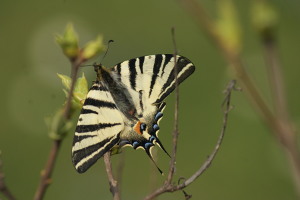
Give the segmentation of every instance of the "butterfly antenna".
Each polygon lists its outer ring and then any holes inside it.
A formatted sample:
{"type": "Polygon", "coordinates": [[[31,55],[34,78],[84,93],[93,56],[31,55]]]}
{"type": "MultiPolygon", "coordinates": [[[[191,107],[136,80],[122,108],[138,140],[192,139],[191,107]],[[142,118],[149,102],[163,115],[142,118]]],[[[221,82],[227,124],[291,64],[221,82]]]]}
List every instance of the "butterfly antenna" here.
{"type": "Polygon", "coordinates": [[[110,43],[114,42],[114,40],[109,40],[107,45],[107,49],[106,49],[105,53],[102,58],[99,65],[102,65],[102,63],[108,52],[110,45],[110,43]]]}
{"type": "Polygon", "coordinates": [[[85,65],[81,65],[80,67],[83,67],[94,66],[94,64],[89,64],[85,65]]]}
{"type": "Polygon", "coordinates": [[[110,43],[115,42],[113,40],[109,40],[107,46],[108,46],[103,57],[102,58],[100,62],[100,64],[97,64],[96,62],[93,64],[83,65],[80,67],[84,67],[91,66],[98,67],[102,65],[102,63],[108,52],[110,43]]]}

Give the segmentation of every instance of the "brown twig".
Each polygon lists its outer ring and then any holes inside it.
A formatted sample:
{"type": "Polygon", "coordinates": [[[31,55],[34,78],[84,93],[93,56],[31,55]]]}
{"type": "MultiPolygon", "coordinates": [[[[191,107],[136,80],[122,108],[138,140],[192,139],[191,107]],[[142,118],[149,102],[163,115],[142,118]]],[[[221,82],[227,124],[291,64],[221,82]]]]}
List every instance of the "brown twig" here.
{"type": "Polygon", "coordinates": [[[111,155],[110,151],[104,154],[104,161],[106,168],[106,170],[109,182],[110,188],[110,192],[112,193],[113,197],[114,200],[120,200],[120,194],[119,190],[118,183],[114,178],[113,176],[112,167],[110,159],[111,155]]]}
{"type": "Polygon", "coordinates": [[[5,180],[5,176],[2,169],[2,165],[3,165],[1,157],[1,150],[0,152],[0,192],[9,200],[15,200],[15,198],[11,192],[10,191],[6,184],[4,178],[5,180]]]}
{"type": "MultiPolygon", "coordinates": [[[[125,154],[126,156],[125,152],[122,152],[119,156],[118,163],[116,169],[117,169],[116,174],[116,178],[118,185],[122,185],[123,178],[123,174],[125,163],[125,157],[126,159],[125,154]]],[[[121,195],[121,189],[119,186],[119,192],[121,195]]]]}
{"type": "Polygon", "coordinates": [[[277,58],[278,57],[277,53],[275,37],[268,34],[268,36],[263,37],[262,40],[263,46],[265,53],[266,66],[268,71],[270,85],[272,90],[273,98],[275,104],[274,106],[275,112],[283,118],[288,118],[287,108],[286,104],[285,93],[283,83],[282,73],[281,71],[279,62],[277,58]]]}
{"type": "Polygon", "coordinates": [[[82,63],[86,61],[81,57],[80,53],[78,57],[78,58],[74,60],[71,60],[72,65],[71,68],[71,84],[67,99],[67,101],[65,105],[64,116],[66,120],[70,119],[71,114],[70,110],[71,110],[73,94],[74,89],[75,85],[77,79],[78,71],[82,63]]]}
{"type": "MultiPolygon", "coordinates": [[[[58,155],[59,150],[61,146],[62,140],[60,139],[55,139],[57,140],[53,140],[52,148],[51,148],[49,156],[44,169],[42,170],[41,175],[40,181],[35,194],[34,196],[34,200],[42,200],[49,185],[50,185],[51,181],[52,172],[53,172],[56,159],[58,155]]],[[[71,72],[71,84],[64,110],[63,117],[64,115],[65,120],[69,120],[71,115],[71,106],[74,88],[76,81],[78,72],[80,65],[85,61],[80,57],[82,56],[78,56],[78,58],[74,60],[71,60],[72,65],[71,72]]]]}
{"type": "Polygon", "coordinates": [[[235,89],[235,85],[236,81],[234,80],[230,82],[226,88],[225,92],[226,94],[224,102],[225,107],[224,112],[223,119],[223,123],[222,127],[221,132],[216,145],[213,151],[209,156],[207,159],[196,172],[182,183],[178,185],[173,185],[172,183],[168,184],[166,183],[152,193],[147,196],[146,196],[144,200],[149,200],[153,199],[162,194],[168,192],[173,192],[184,189],[185,188],[192,183],[202,174],[211,166],[211,164],[215,157],[218,152],[221,145],[224,137],[228,119],[228,114],[230,110],[230,106],[231,92],[235,89]]]}
{"type": "Polygon", "coordinates": [[[289,160],[292,167],[293,173],[297,175],[293,177],[297,186],[296,188],[300,197],[300,162],[299,157],[300,159],[299,151],[297,147],[297,142],[295,130],[294,126],[291,121],[288,111],[286,100],[286,96],[284,88],[284,83],[281,70],[280,64],[278,59],[276,39],[274,34],[267,33],[261,34],[263,46],[265,53],[266,66],[268,71],[269,80],[272,92],[274,102],[274,106],[275,114],[277,117],[279,122],[281,122],[284,129],[281,133],[283,135],[284,141],[288,141],[285,148],[286,152],[290,158],[289,160]]]}
{"type": "Polygon", "coordinates": [[[235,86],[236,82],[237,81],[233,80],[231,81],[230,81],[224,92],[225,94],[225,99],[223,103],[224,107],[225,106],[224,110],[223,125],[221,131],[221,133],[219,137],[216,145],[215,148],[208,158],[198,171],[194,173],[191,177],[178,186],[176,186],[180,189],[181,189],[192,183],[192,182],[207,170],[211,164],[217,153],[218,152],[223,140],[227,126],[228,116],[228,114],[231,108],[230,107],[231,94],[232,90],[235,90],[235,86]]]}
{"type": "Polygon", "coordinates": [[[179,132],[178,124],[179,98],[179,90],[177,78],[178,71],[177,66],[177,59],[176,61],[177,53],[177,49],[175,37],[175,29],[176,28],[172,27],[171,32],[172,36],[172,40],[174,47],[174,62],[175,86],[175,104],[174,119],[173,136],[173,140],[172,142],[173,146],[172,151],[170,164],[168,176],[165,184],[171,184],[172,180],[175,170],[176,159],[177,147],[179,132]]]}
{"type": "Polygon", "coordinates": [[[273,80],[275,80],[274,91],[277,99],[275,103],[279,106],[275,114],[271,111],[266,102],[255,86],[247,71],[246,71],[239,52],[234,51],[227,47],[226,43],[223,38],[217,30],[214,25],[215,24],[208,15],[200,3],[193,0],[185,0],[183,2],[191,15],[192,15],[198,23],[200,27],[215,44],[233,69],[236,74],[236,76],[245,90],[248,97],[261,115],[262,119],[270,129],[273,135],[282,145],[292,168],[293,176],[296,181],[296,185],[299,196],[300,196],[300,155],[295,136],[295,131],[290,120],[287,116],[288,111],[285,105],[285,98],[283,90],[283,83],[281,77],[279,77],[280,73],[277,61],[274,60],[275,56],[273,51],[273,47],[268,43],[269,61],[275,71],[271,75],[273,80]],[[285,116],[283,120],[281,115],[285,116]]]}
{"type": "Polygon", "coordinates": [[[43,199],[45,193],[47,189],[51,182],[51,177],[54,167],[55,163],[58,153],[61,142],[61,140],[54,140],[50,152],[45,168],[41,171],[41,177],[40,182],[35,194],[34,199],[35,200],[39,200],[43,199]]]}

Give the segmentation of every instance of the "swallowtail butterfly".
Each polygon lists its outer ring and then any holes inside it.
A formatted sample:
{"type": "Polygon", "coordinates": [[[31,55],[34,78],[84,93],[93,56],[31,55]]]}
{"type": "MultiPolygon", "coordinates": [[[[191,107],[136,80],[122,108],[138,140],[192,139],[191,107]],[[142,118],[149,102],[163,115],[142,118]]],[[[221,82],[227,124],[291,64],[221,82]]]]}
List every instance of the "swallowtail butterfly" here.
{"type": "MultiPolygon", "coordinates": [[[[72,151],[72,161],[76,169],[79,173],[83,173],[88,169],[101,157],[115,146],[122,147],[126,145],[132,146],[135,149],[140,148],[144,149],[152,161],[151,150],[155,143],[164,151],[168,154],[158,138],[159,122],[163,115],[163,110],[166,106],[165,99],[175,88],[175,60],[173,54],[158,54],[131,59],[118,64],[111,69],[107,69],[100,65],[95,65],[95,69],[97,73],[97,78],[90,89],[80,114],[74,137],[72,151]]],[[[179,84],[193,73],[195,68],[192,62],[185,57],[176,55],[177,79],[179,84]]]]}

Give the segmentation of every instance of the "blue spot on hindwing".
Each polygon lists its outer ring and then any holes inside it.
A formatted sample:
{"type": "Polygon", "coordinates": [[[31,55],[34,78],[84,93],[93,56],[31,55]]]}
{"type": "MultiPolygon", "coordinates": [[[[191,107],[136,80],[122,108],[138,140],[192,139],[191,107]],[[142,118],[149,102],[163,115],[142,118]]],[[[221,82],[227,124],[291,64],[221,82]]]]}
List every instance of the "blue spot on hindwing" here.
{"type": "Polygon", "coordinates": [[[145,149],[147,150],[152,146],[154,145],[151,143],[145,143],[144,146],[145,149]]]}
{"type": "Polygon", "coordinates": [[[146,130],[146,124],[142,123],[141,122],[140,127],[141,132],[146,130]]]}
{"type": "Polygon", "coordinates": [[[120,140],[119,146],[121,147],[127,144],[129,144],[131,143],[127,140],[122,140],[121,142],[120,140]]]}
{"type": "Polygon", "coordinates": [[[157,113],[156,114],[154,119],[156,123],[163,115],[163,113],[159,112],[157,113]]]}
{"type": "Polygon", "coordinates": [[[152,135],[149,139],[149,140],[151,143],[155,140],[153,139],[156,139],[156,137],[152,135]]]}
{"type": "Polygon", "coordinates": [[[135,149],[139,146],[140,146],[139,142],[135,141],[132,143],[133,148],[135,149]]]}
{"type": "Polygon", "coordinates": [[[159,130],[159,126],[157,124],[153,124],[153,128],[155,131],[159,130]]]}

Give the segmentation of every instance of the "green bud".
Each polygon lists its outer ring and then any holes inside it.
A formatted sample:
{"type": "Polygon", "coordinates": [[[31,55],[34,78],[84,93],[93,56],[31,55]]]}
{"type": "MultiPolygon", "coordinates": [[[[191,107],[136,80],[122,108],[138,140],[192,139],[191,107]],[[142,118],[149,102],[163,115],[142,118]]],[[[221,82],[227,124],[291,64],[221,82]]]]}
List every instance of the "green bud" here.
{"type": "Polygon", "coordinates": [[[75,32],[72,24],[68,24],[63,35],[57,35],[56,37],[56,41],[60,46],[62,48],[63,52],[68,58],[72,59],[77,57],[79,53],[78,41],[78,37],[76,32],[75,32]]]}
{"type": "Polygon", "coordinates": [[[59,109],[55,114],[53,117],[50,117],[46,119],[46,123],[49,131],[49,137],[54,140],[60,140],[64,138],[68,132],[70,132],[73,128],[72,121],[70,120],[66,120],[63,114],[64,114],[64,109],[59,109]]]}
{"type": "Polygon", "coordinates": [[[252,7],[252,11],[251,14],[252,20],[254,27],[258,32],[264,36],[268,37],[271,33],[272,34],[277,25],[278,17],[276,12],[272,6],[265,1],[259,0],[261,1],[254,1],[254,3],[252,7]]]}
{"type": "Polygon", "coordinates": [[[236,53],[240,52],[241,46],[241,29],[236,11],[236,9],[232,0],[217,0],[219,18],[216,22],[216,26],[217,30],[221,37],[227,49],[236,53]]]}
{"type": "Polygon", "coordinates": [[[83,59],[87,60],[93,57],[99,53],[105,50],[105,45],[103,43],[103,38],[102,36],[98,36],[96,39],[91,41],[87,43],[83,49],[82,54],[83,59]]]}
{"type": "MultiPolygon", "coordinates": [[[[76,81],[73,93],[72,104],[72,109],[78,110],[76,109],[81,109],[88,92],[88,84],[83,72],[82,77],[79,77],[76,81]]],[[[71,78],[65,75],[59,74],[57,74],[58,76],[62,81],[64,88],[63,90],[66,96],[67,98],[68,96],[71,85],[71,78]]]]}
{"type": "Polygon", "coordinates": [[[87,80],[84,75],[84,73],[83,72],[82,77],[79,77],[76,82],[73,94],[73,97],[75,102],[74,106],[75,104],[77,108],[81,109],[88,92],[88,85],[87,80]]]}

